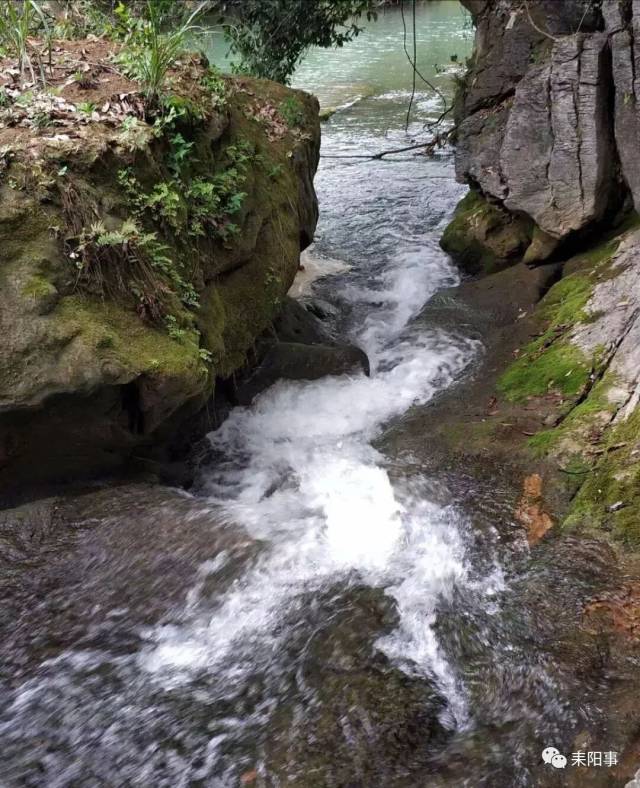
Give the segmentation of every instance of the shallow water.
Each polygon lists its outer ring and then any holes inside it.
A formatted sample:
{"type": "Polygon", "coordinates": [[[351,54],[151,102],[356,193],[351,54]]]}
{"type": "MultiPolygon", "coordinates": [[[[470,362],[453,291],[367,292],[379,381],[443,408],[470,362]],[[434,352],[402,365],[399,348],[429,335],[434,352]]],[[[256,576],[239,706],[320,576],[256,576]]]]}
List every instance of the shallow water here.
{"type": "MultiPolygon", "coordinates": [[[[343,260],[349,269],[314,283],[314,296],[337,307],[332,329],[367,350],[373,374],[274,385],[249,408],[237,408],[211,439],[214,461],[203,470],[193,495],[183,497],[185,509],[167,504],[160,515],[150,506],[130,515],[132,523],[171,521],[172,550],[197,543],[195,570],[183,577],[171,562],[158,559],[169,538],[160,534],[135,544],[140,563],[134,563],[107,540],[83,566],[87,576],[97,575],[114,592],[92,608],[82,601],[95,598],[83,584],[70,586],[65,602],[79,634],[6,689],[0,711],[4,785],[236,786],[242,784],[315,786],[532,785],[541,747],[566,743],[576,729],[597,717],[597,686],[585,701],[584,677],[575,678],[571,644],[564,664],[549,644],[604,569],[599,553],[575,545],[544,553],[531,565],[523,538],[515,533],[498,483],[488,492],[461,474],[465,495],[424,471],[421,456],[384,453],[380,436],[466,375],[482,356],[482,344],[464,332],[446,331],[419,317],[435,292],[458,283],[458,273],[439,248],[438,237],[465,189],[454,182],[451,150],[445,149],[431,159],[406,154],[386,162],[323,158],[316,183],[322,211],[313,256],[343,260]],[[171,599],[157,614],[147,584],[161,597],[165,586],[173,588],[171,599]],[[235,528],[227,546],[212,538],[224,528],[235,528]],[[550,624],[536,617],[558,603],[550,624]],[[566,573],[568,554],[583,574],[566,573]],[[148,615],[131,613],[148,604],[148,615]]],[[[408,136],[403,128],[412,75],[402,52],[403,26],[398,10],[388,12],[352,45],[336,52],[312,52],[300,67],[294,84],[316,91],[324,105],[341,107],[323,129],[323,156],[371,152],[410,143],[440,111],[440,99],[420,87],[408,136]]],[[[451,54],[463,61],[471,46],[469,26],[459,4],[446,0],[418,5],[420,66],[444,93],[451,94],[451,54]]],[[[20,628],[33,627],[43,590],[25,591],[20,628]]],[[[71,582],[58,570],[58,587],[71,582]]],[[[112,512],[110,528],[122,521],[112,512]]]]}

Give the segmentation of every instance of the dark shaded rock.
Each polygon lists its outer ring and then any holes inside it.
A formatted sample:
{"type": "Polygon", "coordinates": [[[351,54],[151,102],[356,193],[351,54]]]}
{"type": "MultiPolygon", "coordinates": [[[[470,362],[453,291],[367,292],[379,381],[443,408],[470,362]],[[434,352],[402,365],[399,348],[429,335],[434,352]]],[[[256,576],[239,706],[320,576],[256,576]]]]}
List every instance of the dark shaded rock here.
{"type": "Polygon", "coordinates": [[[286,297],[283,302],[282,309],[274,321],[273,326],[273,331],[279,342],[300,343],[308,345],[330,343],[332,339],[325,326],[311,310],[301,303],[290,297],[286,297]]]}
{"type": "Polygon", "coordinates": [[[523,259],[523,263],[530,264],[544,261],[551,257],[559,245],[559,240],[546,233],[537,226],[534,226],[533,234],[530,246],[528,248],[523,259]]]}
{"type": "Polygon", "coordinates": [[[319,319],[293,298],[286,297],[280,313],[273,324],[273,329],[262,336],[255,346],[255,363],[246,367],[233,377],[233,400],[242,405],[248,405],[260,393],[280,379],[297,380],[315,380],[325,376],[361,372],[369,375],[369,362],[366,354],[360,348],[344,343],[336,343],[319,319]]]}
{"type": "Polygon", "coordinates": [[[428,784],[425,780],[434,751],[450,736],[438,719],[445,702],[424,677],[405,675],[372,645],[375,638],[392,629],[398,620],[391,601],[380,589],[359,587],[349,589],[349,605],[339,596],[328,600],[326,594],[316,602],[310,615],[320,619],[313,635],[307,642],[305,663],[299,673],[298,684],[304,688],[304,696],[295,709],[290,703],[282,707],[274,720],[266,747],[266,764],[269,774],[290,786],[355,786],[428,784]]]}
{"type": "Polygon", "coordinates": [[[339,311],[335,306],[321,298],[314,298],[306,300],[305,305],[308,311],[321,320],[327,320],[331,318],[335,318],[339,315],[339,311]]]}
{"type": "Polygon", "coordinates": [[[366,354],[358,348],[353,346],[308,345],[289,342],[278,342],[269,350],[259,366],[236,388],[236,394],[239,404],[247,405],[260,393],[280,379],[295,380],[314,380],[330,375],[364,372],[369,375],[369,363],[366,354]]]}
{"type": "Polygon", "coordinates": [[[640,97],[640,82],[639,78],[640,60],[638,38],[640,34],[640,4],[635,0],[631,3],[620,0],[609,0],[603,7],[607,30],[609,34],[612,57],[612,70],[615,88],[615,137],[623,176],[632,194],[636,211],[640,206],[640,156],[638,156],[638,140],[640,133],[640,111],[638,104],[640,97]]]}

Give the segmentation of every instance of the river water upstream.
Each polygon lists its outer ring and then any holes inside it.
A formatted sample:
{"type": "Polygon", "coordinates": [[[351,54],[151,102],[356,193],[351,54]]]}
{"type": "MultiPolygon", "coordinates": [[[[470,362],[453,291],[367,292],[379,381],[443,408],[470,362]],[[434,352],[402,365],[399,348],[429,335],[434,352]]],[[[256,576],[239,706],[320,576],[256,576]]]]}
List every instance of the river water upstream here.
{"type": "MultiPolygon", "coordinates": [[[[560,745],[565,731],[594,716],[588,702],[572,708],[575,681],[539,647],[550,632],[538,633],[535,612],[522,601],[530,595],[570,594],[553,580],[562,556],[525,575],[504,569],[506,558],[518,562],[524,548],[505,545],[490,503],[481,521],[424,470],[420,457],[386,453],[383,435],[465,375],[483,355],[477,338],[431,324],[420,314],[436,292],[458,283],[459,276],[437,241],[464,189],[454,181],[452,151],[446,148],[430,158],[408,154],[377,162],[329,157],[404,146],[441,112],[440,98],[419,84],[408,136],[403,128],[411,87],[411,72],[403,52],[403,24],[398,10],[390,10],[344,50],[311,52],[296,74],[295,85],[318,93],[323,105],[339,108],[323,129],[323,157],[316,182],[322,212],[313,258],[340,260],[346,269],[314,283],[314,297],[329,306],[331,329],[366,350],[373,372],[309,382],[279,382],[248,407],[235,409],[211,439],[213,462],[202,470],[194,491],[180,494],[185,510],[170,510],[171,538],[179,546],[198,541],[193,571],[180,574],[160,555],[164,537],[154,530],[132,548],[115,548],[108,536],[84,563],[90,582],[69,592],[79,597],[71,626],[82,633],[43,655],[19,682],[8,684],[0,706],[3,786],[347,786],[530,786],[541,743],[560,745]],[[175,588],[160,615],[145,593],[175,588]],[[219,529],[235,534],[226,541],[206,536],[219,529]],[[93,592],[102,583],[103,599],[92,608],[93,592]]],[[[454,54],[461,63],[471,50],[471,31],[459,3],[444,1],[418,4],[418,43],[423,72],[450,96],[454,54]]],[[[42,608],[43,590],[24,590],[23,607],[42,608]]],[[[142,521],[149,515],[142,509],[122,515],[142,521]]]]}

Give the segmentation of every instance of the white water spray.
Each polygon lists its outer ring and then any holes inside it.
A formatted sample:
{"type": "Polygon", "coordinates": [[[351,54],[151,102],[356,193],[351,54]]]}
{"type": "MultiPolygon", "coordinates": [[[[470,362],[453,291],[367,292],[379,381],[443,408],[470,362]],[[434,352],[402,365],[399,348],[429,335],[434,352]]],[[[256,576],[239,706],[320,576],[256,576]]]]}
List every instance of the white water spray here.
{"type": "Polygon", "coordinates": [[[184,609],[183,623],[154,629],[152,646],[142,655],[143,665],[169,686],[187,680],[193,671],[213,671],[231,681],[240,681],[253,664],[278,646],[278,624],[289,607],[303,594],[322,590],[354,573],[369,586],[384,587],[397,603],[401,626],[377,645],[394,660],[432,677],[449,703],[447,722],[462,724],[467,713],[459,686],[439,647],[433,628],[439,600],[468,579],[460,516],[452,507],[444,509],[412,497],[391,481],[383,458],[370,444],[384,424],[448,386],[474,356],[474,342],[438,331],[414,328],[410,323],[436,288],[452,280],[452,272],[443,255],[418,249],[399,253],[385,273],[365,285],[351,284],[347,293],[353,304],[376,303],[354,335],[372,360],[372,375],[336,376],[313,382],[280,382],[258,398],[251,408],[238,408],[210,439],[221,459],[212,470],[205,490],[230,516],[267,545],[253,567],[227,593],[213,610],[184,609]]]}

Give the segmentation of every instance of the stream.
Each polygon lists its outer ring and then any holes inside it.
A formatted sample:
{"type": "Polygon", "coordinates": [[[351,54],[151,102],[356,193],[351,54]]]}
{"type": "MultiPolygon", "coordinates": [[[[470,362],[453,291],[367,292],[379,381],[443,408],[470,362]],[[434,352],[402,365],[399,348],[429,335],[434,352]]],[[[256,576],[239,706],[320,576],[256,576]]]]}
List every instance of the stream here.
{"type": "MultiPolygon", "coordinates": [[[[419,85],[408,137],[403,128],[411,87],[411,73],[402,50],[403,28],[398,9],[388,11],[352,44],[339,51],[312,51],[298,69],[294,84],[319,94],[322,105],[339,108],[323,129],[322,160],[316,183],[322,213],[312,259],[341,261],[343,270],[313,282],[313,297],[326,308],[330,330],[367,351],[372,373],[306,382],[279,382],[248,407],[238,407],[210,438],[213,458],[189,493],[176,493],[179,504],[112,505],[105,534],[89,549],[94,532],[79,528],[76,544],[54,543],[48,568],[21,567],[49,577],[23,582],[16,628],[33,644],[20,681],[6,681],[0,704],[1,786],[319,786],[519,786],[543,784],[534,776],[543,746],[569,747],[581,725],[597,729],[601,684],[575,669],[582,646],[560,636],[582,592],[598,583],[605,560],[593,548],[569,543],[540,551],[532,563],[498,480],[492,490],[475,486],[462,469],[456,482],[430,475],[419,453],[386,450],[385,436],[472,371],[482,359],[483,345],[471,332],[431,324],[422,311],[435,294],[458,283],[459,275],[437,242],[465,188],[454,182],[452,150],[445,148],[430,159],[409,154],[374,163],[329,157],[402,146],[441,112],[440,99],[419,85]],[[150,524],[138,541],[117,541],[123,518],[150,524]],[[69,555],[83,568],[69,573],[69,555]],[[58,593],[59,608],[42,600],[58,593]],[[189,550],[188,568],[177,562],[189,550]]],[[[425,53],[423,72],[450,96],[454,69],[470,52],[473,34],[459,4],[445,0],[418,4],[419,51],[425,53]]],[[[430,453],[427,433],[421,451],[430,453]]]]}

